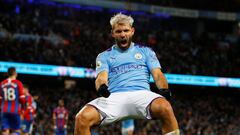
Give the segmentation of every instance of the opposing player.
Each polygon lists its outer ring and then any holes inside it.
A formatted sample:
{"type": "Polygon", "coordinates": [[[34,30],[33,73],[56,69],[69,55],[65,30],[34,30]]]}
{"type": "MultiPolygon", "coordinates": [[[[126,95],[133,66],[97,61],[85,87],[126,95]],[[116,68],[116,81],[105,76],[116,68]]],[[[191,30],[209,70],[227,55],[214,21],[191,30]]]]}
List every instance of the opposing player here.
{"type": "Polygon", "coordinates": [[[170,104],[167,100],[172,95],[168,89],[168,84],[164,75],[161,71],[161,66],[153,50],[151,49],[132,42],[132,38],[134,34],[135,30],[133,26],[134,21],[132,17],[120,13],[111,18],[110,23],[112,27],[112,36],[115,40],[116,44],[107,50],[99,54],[96,60],[96,67],[97,77],[95,83],[98,94],[100,97],[90,102],[82,108],[76,116],[75,121],[75,135],[90,135],[90,128],[95,125],[102,125],[111,123],[129,117],[147,119],[160,119],[162,122],[162,133],[165,135],[180,135],[179,131],[178,124],[170,104]],[[152,75],[160,94],[156,94],[150,90],[149,82],[150,74],[152,75]]]}
{"type": "Polygon", "coordinates": [[[32,130],[32,129],[34,118],[36,115],[36,109],[34,105],[34,101],[32,96],[29,92],[29,90],[28,86],[24,85],[24,93],[26,97],[25,100],[26,100],[26,104],[23,109],[23,113],[22,128],[22,133],[23,131],[24,135],[27,135],[31,134],[32,130]]]}
{"type": "Polygon", "coordinates": [[[0,87],[0,91],[1,107],[2,131],[2,135],[8,135],[11,133],[16,135],[20,135],[20,131],[21,119],[20,121],[21,105],[23,105],[25,102],[25,97],[23,89],[23,85],[22,85],[21,81],[17,80],[17,73],[15,68],[14,67],[10,67],[9,69],[8,67],[8,75],[9,77],[5,80],[1,82],[0,87]],[[11,132],[10,130],[11,128],[11,132]]]}
{"type": "Polygon", "coordinates": [[[127,119],[129,120],[125,120],[121,122],[121,127],[122,125],[121,130],[122,135],[133,135],[134,129],[134,120],[132,119],[127,119]]]}
{"type": "Polygon", "coordinates": [[[64,106],[64,102],[61,98],[58,102],[58,107],[55,108],[53,112],[53,119],[54,125],[55,135],[67,135],[67,129],[68,115],[68,111],[64,106]]]}

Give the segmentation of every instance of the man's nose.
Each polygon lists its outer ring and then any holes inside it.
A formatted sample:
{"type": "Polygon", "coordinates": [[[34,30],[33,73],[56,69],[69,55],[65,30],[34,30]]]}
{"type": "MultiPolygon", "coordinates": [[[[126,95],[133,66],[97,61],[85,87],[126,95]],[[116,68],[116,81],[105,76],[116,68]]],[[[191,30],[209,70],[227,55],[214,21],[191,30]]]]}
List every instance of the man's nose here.
{"type": "Polygon", "coordinates": [[[125,37],[127,35],[123,32],[121,32],[120,35],[121,37],[125,37]]]}

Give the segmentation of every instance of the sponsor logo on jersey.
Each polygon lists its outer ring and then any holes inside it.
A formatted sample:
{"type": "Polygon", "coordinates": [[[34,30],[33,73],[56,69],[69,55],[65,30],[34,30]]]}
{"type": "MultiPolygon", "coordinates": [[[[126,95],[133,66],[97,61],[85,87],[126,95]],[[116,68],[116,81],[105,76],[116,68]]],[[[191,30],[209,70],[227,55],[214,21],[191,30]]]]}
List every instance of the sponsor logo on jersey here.
{"type": "Polygon", "coordinates": [[[124,65],[123,65],[111,68],[110,71],[110,73],[114,74],[112,75],[117,74],[121,74],[129,72],[135,70],[143,69],[145,67],[143,65],[135,64],[126,64],[124,65]]]}

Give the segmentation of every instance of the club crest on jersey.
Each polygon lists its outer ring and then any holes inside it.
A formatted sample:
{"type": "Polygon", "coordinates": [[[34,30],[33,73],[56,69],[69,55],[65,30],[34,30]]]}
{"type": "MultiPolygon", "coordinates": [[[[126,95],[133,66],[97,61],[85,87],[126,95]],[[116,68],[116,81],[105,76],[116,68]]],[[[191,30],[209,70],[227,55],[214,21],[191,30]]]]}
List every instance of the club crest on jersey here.
{"type": "Polygon", "coordinates": [[[142,59],[142,54],[138,53],[137,53],[133,56],[137,59],[142,59]]]}
{"type": "Polygon", "coordinates": [[[101,61],[97,61],[96,63],[96,67],[99,68],[100,68],[102,64],[101,61]]]}

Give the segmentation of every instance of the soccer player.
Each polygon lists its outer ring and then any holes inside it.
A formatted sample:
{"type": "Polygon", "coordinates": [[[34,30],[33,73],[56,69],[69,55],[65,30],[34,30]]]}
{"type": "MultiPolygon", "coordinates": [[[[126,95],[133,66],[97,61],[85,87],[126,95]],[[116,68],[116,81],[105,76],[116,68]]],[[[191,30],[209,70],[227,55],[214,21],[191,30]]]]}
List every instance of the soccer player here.
{"type": "Polygon", "coordinates": [[[32,131],[33,121],[36,114],[36,109],[34,105],[34,101],[33,98],[29,92],[29,90],[28,86],[24,85],[24,93],[26,97],[25,100],[26,100],[26,104],[23,109],[23,117],[22,126],[22,130],[24,134],[24,135],[28,135],[31,134],[32,131]]]}
{"type": "Polygon", "coordinates": [[[153,50],[147,47],[138,44],[131,41],[135,31],[133,25],[134,21],[132,17],[119,13],[112,17],[110,21],[112,28],[111,33],[116,43],[110,48],[98,55],[96,61],[96,69],[97,75],[95,83],[97,92],[100,97],[86,104],[77,114],[75,120],[75,135],[90,135],[90,128],[95,125],[103,125],[118,121],[127,117],[147,119],[160,119],[162,122],[162,134],[167,135],[179,135],[179,127],[172,108],[167,99],[169,99],[171,95],[169,90],[167,81],[163,73],[162,73],[160,64],[153,50]],[[151,73],[160,94],[151,91],[149,83],[150,75],[151,73]]]}
{"type": "Polygon", "coordinates": [[[67,135],[67,128],[68,116],[68,112],[66,108],[64,106],[64,100],[60,99],[58,102],[59,107],[58,105],[58,107],[54,109],[53,114],[53,119],[54,125],[55,135],[67,135]]]}
{"type": "Polygon", "coordinates": [[[127,119],[129,120],[125,120],[121,122],[122,128],[121,126],[121,131],[122,135],[133,135],[134,129],[134,120],[132,119],[127,119]]]}
{"type": "Polygon", "coordinates": [[[21,105],[24,105],[25,100],[25,96],[23,90],[23,86],[21,82],[22,81],[17,80],[17,73],[15,68],[14,67],[10,67],[9,69],[8,67],[8,78],[0,83],[0,93],[1,105],[1,109],[2,129],[2,135],[9,135],[11,131],[13,135],[20,135],[20,124],[21,122],[20,117],[21,109],[21,105]],[[11,129],[12,131],[9,130],[11,129]]]}

